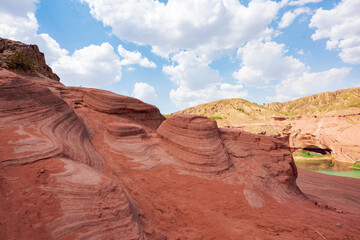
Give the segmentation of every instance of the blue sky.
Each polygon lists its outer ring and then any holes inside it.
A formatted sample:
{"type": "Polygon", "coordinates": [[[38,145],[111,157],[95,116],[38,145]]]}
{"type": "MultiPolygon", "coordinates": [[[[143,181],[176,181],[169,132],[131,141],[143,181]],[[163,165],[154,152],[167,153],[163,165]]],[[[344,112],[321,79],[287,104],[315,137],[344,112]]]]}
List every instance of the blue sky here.
{"type": "Polygon", "coordinates": [[[284,0],[280,1],[260,0],[172,0],[166,1],[142,0],[4,0],[0,6],[0,37],[8,38],[38,45],[45,54],[47,62],[59,76],[64,85],[102,88],[121,94],[136,97],[144,101],[155,105],[165,114],[199,104],[219,99],[239,97],[259,104],[277,101],[284,101],[321,92],[360,86],[360,0],[284,0]]]}

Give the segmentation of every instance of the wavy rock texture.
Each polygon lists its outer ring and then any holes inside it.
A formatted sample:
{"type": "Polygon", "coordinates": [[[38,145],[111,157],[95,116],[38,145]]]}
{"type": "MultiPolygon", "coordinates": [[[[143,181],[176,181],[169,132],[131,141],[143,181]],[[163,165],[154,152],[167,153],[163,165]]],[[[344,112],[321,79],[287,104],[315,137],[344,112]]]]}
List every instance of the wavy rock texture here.
{"type": "Polygon", "coordinates": [[[220,137],[219,131],[217,127],[216,121],[203,117],[192,115],[187,115],[183,114],[174,116],[165,121],[157,130],[158,135],[166,145],[166,150],[168,154],[174,157],[174,159],[187,169],[199,172],[208,173],[220,173],[229,169],[232,165],[228,154],[220,137]]]}
{"type": "MultiPolygon", "coordinates": [[[[289,198],[289,195],[301,195],[299,190],[296,185],[297,169],[287,144],[287,139],[278,139],[266,136],[256,135],[247,132],[231,129],[220,129],[222,139],[234,165],[239,174],[244,179],[241,181],[248,185],[247,192],[256,195],[256,190],[254,193],[252,189],[261,189],[262,191],[267,193],[279,201],[284,201],[289,198]]],[[[261,201],[257,203],[252,203],[251,199],[249,203],[255,206],[262,206],[261,201]]]]}
{"type": "Polygon", "coordinates": [[[118,239],[145,239],[137,218],[137,210],[123,189],[114,182],[85,165],[76,163],[68,160],[62,160],[65,164],[65,172],[54,174],[55,182],[49,186],[42,187],[44,190],[54,193],[60,201],[62,214],[61,218],[51,222],[46,226],[54,239],[58,239],[67,236],[77,236],[77,239],[104,239],[116,237],[118,239]]]}
{"type": "Polygon", "coordinates": [[[36,161],[56,156],[63,156],[81,162],[85,163],[94,168],[101,171],[103,170],[103,165],[101,157],[95,152],[90,142],[90,135],[83,121],[66,102],[47,88],[37,85],[26,79],[10,73],[8,71],[0,69],[0,133],[1,137],[0,156],[0,162],[2,166],[10,166],[27,164],[36,161]]]}
{"type": "MultiPolygon", "coordinates": [[[[328,239],[356,239],[360,232],[355,226],[359,225],[359,204],[352,200],[353,208],[347,208],[345,204],[337,204],[341,199],[340,194],[325,208],[324,199],[327,189],[318,197],[314,197],[314,191],[305,185],[311,194],[305,197],[296,186],[297,171],[285,140],[252,134],[232,129],[218,129],[215,121],[202,117],[190,115],[173,116],[165,121],[157,108],[135,99],[100,90],[66,87],[47,78],[31,77],[24,78],[0,68],[0,239],[66,239],[318,239],[320,233],[328,239]],[[340,229],[336,223],[343,224],[340,229]]],[[[357,197],[349,190],[358,188],[360,181],[349,180],[342,182],[349,200],[357,197]]],[[[322,186],[332,181],[330,176],[311,179],[322,186]]]]}
{"type": "Polygon", "coordinates": [[[87,165],[62,158],[51,158],[51,159],[17,167],[8,167],[2,170],[2,191],[6,196],[8,201],[0,203],[0,212],[2,216],[9,216],[4,220],[0,223],[1,239],[120,239],[145,239],[143,232],[138,219],[137,209],[124,190],[120,186],[110,179],[87,165]]]}
{"type": "Polygon", "coordinates": [[[125,96],[115,94],[111,92],[103,90],[98,90],[94,89],[87,92],[84,96],[84,102],[90,107],[95,110],[103,113],[112,114],[116,114],[134,121],[144,125],[154,130],[156,130],[161,123],[165,119],[160,113],[158,109],[154,106],[143,102],[137,99],[125,96]]]}

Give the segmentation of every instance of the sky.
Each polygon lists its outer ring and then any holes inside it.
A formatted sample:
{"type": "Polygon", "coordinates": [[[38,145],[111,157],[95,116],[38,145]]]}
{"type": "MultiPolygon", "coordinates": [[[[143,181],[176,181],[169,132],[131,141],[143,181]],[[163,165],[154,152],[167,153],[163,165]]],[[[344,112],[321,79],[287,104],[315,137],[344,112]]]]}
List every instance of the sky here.
{"type": "Polygon", "coordinates": [[[286,101],[313,94],[360,86],[360,0],[167,0],[1,0],[0,9],[0,37],[21,41],[30,44],[37,44],[41,51],[45,53],[46,61],[59,76],[62,83],[68,86],[78,86],[104,89],[120,94],[135,97],[145,102],[156,105],[162,113],[166,114],[207,102],[228,98],[241,98],[260,104],[279,101],[286,101]]]}

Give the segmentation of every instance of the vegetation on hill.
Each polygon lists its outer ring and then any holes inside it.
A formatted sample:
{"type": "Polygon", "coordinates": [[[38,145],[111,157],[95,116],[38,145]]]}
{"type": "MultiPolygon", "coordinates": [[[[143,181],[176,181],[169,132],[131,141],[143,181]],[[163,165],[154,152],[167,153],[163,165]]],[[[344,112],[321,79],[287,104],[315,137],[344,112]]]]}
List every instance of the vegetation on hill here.
{"type": "Polygon", "coordinates": [[[7,66],[11,69],[30,70],[34,70],[35,65],[36,65],[34,61],[26,58],[22,52],[16,51],[18,52],[16,52],[12,54],[7,57],[5,63],[6,61],[7,66]]]}
{"type": "Polygon", "coordinates": [[[270,129],[268,123],[275,117],[287,119],[293,119],[298,115],[314,115],[337,114],[344,114],[353,113],[354,107],[360,109],[360,88],[353,88],[332,92],[327,92],[301,98],[291,101],[279,103],[271,103],[263,106],[240,99],[227,99],[211,102],[186,109],[170,114],[173,115],[182,113],[199,115],[211,118],[217,120],[219,126],[229,126],[233,127],[242,126],[246,130],[252,132],[260,133],[265,131],[266,133],[271,132],[272,135],[277,135],[279,132],[275,129],[270,129]]]}
{"type": "Polygon", "coordinates": [[[350,108],[360,108],[360,88],[352,88],[350,89],[339,90],[334,92],[327,92],[304,97],[291,101],[279,103],[278,102],[274,103],[266,104],[265,107],[282,113],[289,116],[299,115],[316,114],[322,114],[328,112],[342,110],[350,108]]]}
{"type": "Polygon", "coordinates": [[[226,99],[203,104],[174,113],[172,115],[183,113],[184,114],[192,114],[199,115],[215,119],[218,121],[219,126],[234,126],[246,123],[263,122],[271,119],[271,117],[280,116],[284,116],[284,115],[275,111],[254,103],[252,103],[242,99],[226,99]]]}

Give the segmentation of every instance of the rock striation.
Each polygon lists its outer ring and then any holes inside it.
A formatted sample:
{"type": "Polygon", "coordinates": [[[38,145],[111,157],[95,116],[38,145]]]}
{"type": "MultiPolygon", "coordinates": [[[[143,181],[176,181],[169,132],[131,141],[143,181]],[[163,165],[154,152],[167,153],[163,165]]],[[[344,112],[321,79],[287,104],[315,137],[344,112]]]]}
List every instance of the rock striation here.
{"type": "Polygon", "coordinates": [[[95,169],[102,171],[103,167],[102,159],[93,148],[90,142],[90,134],[84,122],[65,101],[45,87],[41,87],[27,79],[11,73],[3,69],[0,69],[0,126],[1,143],[0,150],[0,163],[3,167],[7,166],[22,165],[41,160],[57,156],[63,156],[87,164],[95,169]]]}
{"type": "MultiPolygon", "coordinates": [[[[306,180],[301,183],[310,194],[304,195],[298,187],[296,181],[298,173],[289,149],[288,139],[252,134],[241,130],[219,128],[214,120],[194,115],[177,115],[165,120],[156,107],[135,99],[102,90],[68,87],[45,76],[21,76],[0,67],[0,239],[67,239],[130,239],[134,240],[157,239],[318,239],[320,233],[327,238],[345,239],[355,239],[360,233],[359,229],[352,227],[358,224],[360,205],[352,191],[359,188],[360,181],[346,180],[341,182],[342,192],[335,188],[333,201],[324,201],[328,190],[325,185],[334,180],[329,176],[316,177],[299,173],[325,191],[315,197],[316,192],[306,180]],[[347,200],[342,200],[342,193],[346,193],[347,200]],[[335,223],[341,223],[342,228],[336,227],[335,223]]],[[[313,130],[318,137],[325,132],[313,130]]],[[[322,122],[323,126],[332,127],[322,122]]]]}
{"type": "Polygon", "coordinates": [[[0,67],[5,68],[9,68],[8,60],[10,56],[17,53],[21,53],[25,61],[31,61],[35,64],[33,69],[29,69],[26,71],[22,71],[22,73],[37,73],[41,75],[59,82],[60,79],[45,62],[45,57],[43,53],[39,49],[37,45],[28,45],[20,42],[2,38],[0,36],[0,67]]]}
{"type": "Polygon", "coordinates": [[[303,118],[292,121],[292,127],[289,133],[289,143],[291,148],[295,150],[298,149],[306,149],[325,152],[331,154],[336,160],[351,163],[360,158],[360,147],[357,142],[358,134],[360,131],[360,114],[351,114],[349,115],[334,116],[312,117],[303,118]]]}
{"type": "Polygon", "coordinates": [[[166,145],[166,149],[169,155],[173,156],[176,161],[180,163],[186,168],[195,171],[207,173],[220,173],[231,168],[232,164],[220,136],[216,121],[204,117],[193,115],[180,114],[172,117],[167,120],[158,128],[157,133],[158,135],[166,145]]]}
{"type": "Polygon", "coordinates": [[[158,109],[154,106],[143,102],[137,99],[129,97],[116,94],[108,91],[102,90],[93,89],[85,93],[83,98],[85,103],[91,108],[95,110],[103,113],[112,114],[116,114],[134,121],[144,125],[154,130],[156,130],[161,123],[161,122],[165,120],[165,117],[161,115],[158,109]]]}

